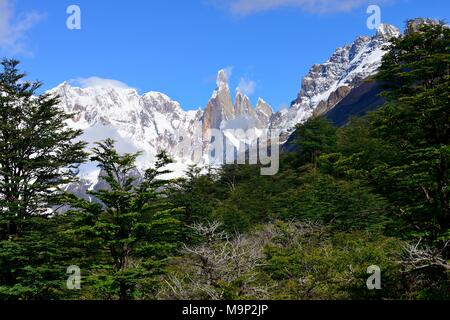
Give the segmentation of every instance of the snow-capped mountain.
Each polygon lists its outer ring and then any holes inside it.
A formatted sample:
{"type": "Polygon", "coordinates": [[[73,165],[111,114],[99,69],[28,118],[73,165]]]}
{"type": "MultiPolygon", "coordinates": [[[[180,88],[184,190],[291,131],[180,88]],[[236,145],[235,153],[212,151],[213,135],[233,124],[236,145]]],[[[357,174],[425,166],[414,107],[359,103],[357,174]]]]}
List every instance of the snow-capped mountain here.
{"type": "MultiPolygon", "coordinates": [[[[206,164],[207,160],[204,155],[209,139],[204,137],[208,129],[216,129],[225,130],[231,128],[270,130],[280,130],[288,136],[294,129],[297,123],[303,122],[313,115],[327,112],[343,99],[350,91],[376,72],[381,64],[381,59],[386,52],[385,47],[391,38],[400,36],[400,31],[391,25],[381,25],[374,37],[359,37],[353,43],[337,49],[325,63],[314,65],[302,81],[300,92],[290,108],[274,113],[268,103],[260,98],[254,108],[249,98],[238,90],[233,101],[225,71],[220,69],[217,78],[217,86],[203,111],[184,111],[180,105],[162,93],[152,92],[141,95],[134,89],[111,86],[107,87],[99,86],[83,88],[76,87],[66,82],[51,90],[51,93],[58,94],[61,98],[61,107],[66,111],[77,115],[68,123],[72,127],[85,130],[81,139],[91,143],[111,137],[117,141],[119,151],[128,152],[143,151],[144,155],[139,159],[139,167],[144,168],[151,165],[157,152],[163,149],[169,152],[177,162],[172,169],[176,171],[175,175],[181,175],[188,165],[195,163],[206,164]]],[[[99,173],[93,164],[87,164],[81,169],[82,178],[95,183],[99,173]]]]}
{"type": "MultiPolygon", "coordinates": [[[[74,87],[66,82],[49,92],[60,95],[61,105],[65,111],[76,114],[69,123],[70,127],[84,130],[81,139],[88,142],[91,146],[96,142],[110,137],[117,141],[117,145],[120,152],[129,152],[144,151],[143,156],[139,158],[139,167],[144,168],[152,164],[155,156],[160,150],[168,150],[177,162],[174,166],[174,170],[181,172],[194,160],[193,150],[201,145],[201,119],[203,114],[200,110],[184,112],[179,104],[162,93],[150,92],[140,96],[136,90],[117,87],[94,87],[84,88],[74,87]]],[[[82,177],[91,180],[98,174],[94,166],[84,165],[81,171],[82,177]]]]}
{"type": "Polygon", "coordinates": [[[400,36],[400,32],[395,26],[383,24],[379,27],[375,36],[371,37],[363,36],[356,39],[353,43],[337,49],[333,54],[325,63],[314,65],[303,79],[300,91],[296,99],[289,110],[284,110],[275,115],[272,121],[272,127],[282,130],[290,131],[294,128],[296,124],[303,122],[315,114],[322,114],[330,110],[348,94],[352,88],[356,87],[369,77],[375,74],[378,69],[381,65],[382,58],[386,52],[385,47],[391,38],[400,36]]]}

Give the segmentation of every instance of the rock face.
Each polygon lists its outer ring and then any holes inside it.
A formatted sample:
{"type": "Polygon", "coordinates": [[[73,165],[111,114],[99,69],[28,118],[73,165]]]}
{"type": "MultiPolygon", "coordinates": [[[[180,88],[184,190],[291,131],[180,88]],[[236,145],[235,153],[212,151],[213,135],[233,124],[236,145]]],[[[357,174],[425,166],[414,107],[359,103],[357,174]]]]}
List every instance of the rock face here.
{"type": "Polygon", "coordinates": [[[350,93],[330,110],[325,115],[335,126],[343,126],[347,124],[351,117],[361,116],[367,114],[367,112],[372,111],[380,107],[384,104],[385,100],[380,94],[383,91],[381,83],[375,82],[365,82],[350,91],[350,93]]]}
{"type": "Polygon", "coordinates": [[[237,90],[234,101],[234,105],[232,104],[231,93],[227,81],[225,71],[219,70],[217,80],[217,87],[207,105],[202,120],[202,132],[204,139],[204,149],[211,140],[207,133],[209,129],[218,129],[222,130],[231,129],[241,129],[246,130],[254,128],[263,129],[268,129],[270,125],[270,120],[273,112],[270,106],[264,100],[259,99],[256,109],[252,106],[249,97],[237,90]]]}
{"type": "Polygon", "coordinates": [[[235,112],[235,116],[236,118],[243,117],[249,117],[256,118],[256,113],[252,106],[251,105],[249,98],[238,90],[237,90],[234,107],[235,112]]]}
{"type": "Polygon", "coordinates": [[[234,112],[229,88],[228,86],[226,74],[224,70],[219,70],[217,80],[217,87],[212,96],[206,107],[203,118],[203,131],[214,128],[215,129],[220,129],[222,122],[225,121],[232,120],[234,117],[234,112]]]}
{"type": "Polygon", "coordinates": [[[319,116],[325,114],[336,106],[343,99],[348,95],[351,90],[352,89],[348,86],[341,86],[343,87],[339,87],[336,91],[332,92],[327,100],[324,100],[320,102],[314,110],[313,115],[315,116],[319,116]]]}
{"type": "Polygon", "coordinates": [[[273,111],[269,104],[265,102],[262,98],[259,98],[256,107],[256,115],[258,119],[258,120],[262,127],[266,128],[270,127],[270,122],[272,118],[273,114],[273,111]]]}

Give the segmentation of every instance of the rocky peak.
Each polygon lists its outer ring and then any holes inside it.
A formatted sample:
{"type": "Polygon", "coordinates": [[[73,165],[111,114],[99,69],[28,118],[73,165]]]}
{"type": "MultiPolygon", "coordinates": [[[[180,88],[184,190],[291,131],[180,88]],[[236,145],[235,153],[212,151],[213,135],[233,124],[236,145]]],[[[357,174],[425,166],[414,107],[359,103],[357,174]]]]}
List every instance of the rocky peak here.
{"type": "Polygon", "coordinates": [[[438,21],[433,19],[425,18],[414,18],[416,19],[409,20],[407,23],[407,27],[405,31],[405,35],[406,33],[407,35],[412,33],[419,32],[421,28],[421,27],[425,26],[436,25],[442,24],[438,21]]]}
{"type": "Polygon", "coordinates": [[[336,49],[332,56],[324,63],[313,65],[308,74],[303,80],[301,89],[297,99],[293,104],[299,104],[309,99],[315,105],[320,102],[313,98],[328,98],[322,95],[330,96],[329,95],[343,85],[356,84],[378,69],[381,59],[383,47],[391,38],[400,36],[400,30],[391,25],[383,24],[378,29],[376,35],[372,38],[365,36],[359,37],[351,44],[336,49]],[[345,82],[337,85],[337,82],[345,82]]]}
{"type": "Polygon", "coordinates": [[[224,69],[222,69],[218,71],[217,79],[216,80],[217,88],[228,88],[228,80],[226,72],[224,69]]]}
{"type": "Polygon", "coordinates": [[[256,112],[260,113],[268,117],[269,118],[273,115],[273,111],[269,104],[261,98],[259,98],[256,107],[256,112]]]}
{"type": "Polygon", "coordinates": [[[145,94],[142,98],[144,109],[151,109],[156,110],[163,113],[179,113],[183,112],[182,108],[178,102],[172,100],[171,98],[164,94],[159,92],[150,92],[145,94]]]}
{"type": "Polygon", "coordinates": [[[286,132],[292,131],[296,124],[303,122],[315,114],[320,114],[331,109],[338,103],[354,88],[358,86],[366,79],[376,73],[382,63],[382,58],[386,52],[385,48],[392,38],[400,36],[400,31],[392,25],[382,24],[378,29],[376,35],[371,37],[367,36],[363,36],[359,37],[352,43],[336,49],[336,50],[328,60],[321,64],[317,64],[313,65],[308,74],[302,79],[301,88],[297,97],[292,103],[291,108],[283,113],[278,112],[271,117],[271,127],[286,132]]]}
{"type": "Polygon", "coordinates": [[[401,33],[399,29],[392,25],[386,24],[382,24],[377,28],[377,32],[375,37],[379,39],[381,38],[382,39],[388,40],[392,38],[396,38],[400,37],[401,33]]]}
{"type": "Polygon", "coordinates": [[[261,124],[268,127],[270,124],[271,119],[274,113],[270,105],[261,98],[259,98],[256,107],[255,111],[260,124],[261,124]]]}
{"type": "Polygon", "coordinates": [[[226,73],[225,70],[220,70],[218,73],[216,83],[217,83],[217,87],[214,92],[205,109],[203,117],[203,133],[205,134],[208,129],[217,129],[221,128],[224,121],[231,120],[233,119],[235,115],[234,113],[230,91],[228,86],[226,73]]]}
{"type": "Polygon", "coordinates": [[[236,90],[236,94],[234,106],[235,115],[236,117],[249,116],[254,116],[255,112],[248,97],[240,92],[239,90],[236,90]]]}

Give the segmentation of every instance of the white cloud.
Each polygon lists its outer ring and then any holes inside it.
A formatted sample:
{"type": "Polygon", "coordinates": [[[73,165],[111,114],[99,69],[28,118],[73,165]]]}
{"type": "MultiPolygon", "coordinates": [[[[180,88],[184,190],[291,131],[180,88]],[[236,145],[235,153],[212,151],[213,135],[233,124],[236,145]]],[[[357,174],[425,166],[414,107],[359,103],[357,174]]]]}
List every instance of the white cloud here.
{"type": "Polygon", "coordinates": [[[232,66],[228,66],[223,69],[225,72],[225,74],[227,78],[227,80],[230,80],[231,77],[233,72],[234,67],[232,66]]]}
{"type": "Polygon", "coordinates": [[[21,54],[30,55],[32,54],[26,46],[26,32],[45,17],[43,15],[37,12],[29,12],[15,19],[15,15],[14,0],[0,0],[0,49],[4,49],[9,54],[21,54]]]}
{"type": "MultiPolygon", "coordinates": [[[[363,5],[368,5],[374,1],[368,0],[226,0],[221,3],[223,4],[215,3],[221,6],[225,6],[230,11],[234,14],[241,15],[248,15],[259,12],[266,11],[283,7],[297,7],[305,11],[313,13],[347,12],[363,5]]],[[[380,0],[377,2],[384,2],[388,0],[380,0]]]]}
{"type": "Polygon", "coordinates": [[[255,91],[257,85],[255,81],[249,80],[250,79],[241,78],[237,89],[239,91],[243,94],[249,96],[253,95],[255,91]]]}
{"type": "Polygon", "coordinates": [[[281,112],[288,112],[289,108],[290,110],[290,105],[286,103],[283,103],[279,105],[278,110],[281,112]]]}
{"type": "Polygon", "coordinates": [[[87,78],[80,78],[74,79],[70,81],[71,84],[81,86],[82,88],[93,87],[104,87],[109,88],[109,87],[126,89],[130,88],[128,85],[120,81],[116,80],[108,79],[97,77],[91,77],[87,78]]]}

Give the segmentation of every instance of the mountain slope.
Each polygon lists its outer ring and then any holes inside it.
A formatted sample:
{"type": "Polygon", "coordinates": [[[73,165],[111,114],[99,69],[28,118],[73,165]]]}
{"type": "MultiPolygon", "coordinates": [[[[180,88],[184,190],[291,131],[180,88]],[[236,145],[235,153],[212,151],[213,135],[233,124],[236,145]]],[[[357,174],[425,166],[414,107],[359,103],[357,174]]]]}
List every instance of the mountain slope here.
{"type": "Polygon", "coordinates": [[[314,65],[302,81],[301,89],[297,97],[293,102],[289,110],[285,110],[278,114],[272,123],[272,127],[278,129],[292,132],[296,124],[303,122],[313,115],[320,115],[329,111],[347,95],[352,89],[361,85],[364,80],[376,73],[381,64],[382,58],[386,52],[385,47],[391,38],[400,36],[400,31],[392,25],[380,25],[375,36],[371,37],[359,37],[353,43],[337,49],[331,57],[323,64],[314,65]]]}
{"type": "Polygon", "coordinates": [[[343,126],[347,124],[351,117],[356,116],[363,116],[368,112],[376,109],[383,105],[385,101],[380,95],[382,91],[381,84],[376,82],[366,82],[355,88],[331,110],[324,115],[336,126],[343,126]]]}

